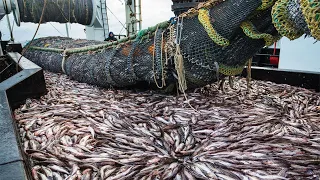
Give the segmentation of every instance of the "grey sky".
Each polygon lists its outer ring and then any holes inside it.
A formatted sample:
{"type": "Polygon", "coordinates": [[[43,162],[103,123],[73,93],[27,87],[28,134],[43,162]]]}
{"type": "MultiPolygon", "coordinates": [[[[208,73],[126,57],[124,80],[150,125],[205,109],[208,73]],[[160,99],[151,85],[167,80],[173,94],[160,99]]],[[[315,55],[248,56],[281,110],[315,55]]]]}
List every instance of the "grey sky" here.
{"type": "MultiPolygon", "coordinates": [[[[148,28],[146,27],[152,26],[160,22],[167,20],[174,15],[171,10],[172,0],[142,0],[142,24],[143,28],[148,28]]],[[[21,23],[21,26],[19,27],[14,24],[13,33],[16,41],[20,42],[24,42],[32,39],[35,32],[38,24],[28,23],[21,23]]],[[[36,38],[48,36],[67,36],[66,31],[65,25],[57,23],[51,22],[50,23],[42,24],[41,25],[36,38]]],[[[125,23],[125,15],[124,10],[125,8],[123,4],[124,0],[106,0],[108,8],[113,12],[122,23],[125,23]]],[[[125,32],[121,25],[112,13],[108,10],[109,24],[110,31],[112,31],[116,34],[120,33],[124,34],[125,32]]],[[[73,38],[78,38],[82,39],[86,38],[84,31],[85,26],[77,24],[71,24],[69,31],[70,36],[73,38]]],[[[3,18],[0,22],[0,30],[3,35],[2,39],[6,40],[10,38],[10,34],[8,28],[6,18],[3,18]]],[[[12,14],[9,15],[12,27],[13,18],[12,14]]]]}

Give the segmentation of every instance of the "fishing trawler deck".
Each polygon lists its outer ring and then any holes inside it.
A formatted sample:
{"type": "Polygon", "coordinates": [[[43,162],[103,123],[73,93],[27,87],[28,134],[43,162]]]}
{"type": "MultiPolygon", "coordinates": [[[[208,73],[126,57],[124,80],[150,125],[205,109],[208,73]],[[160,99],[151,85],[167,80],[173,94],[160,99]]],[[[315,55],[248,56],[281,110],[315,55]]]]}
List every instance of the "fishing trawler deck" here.
{"type": "Polygon", "coordinates": [[[215,84],[189,92],[185,96],[181,94],[168,96],[154,91],[137,92],[132,90],[121,90],[100,88],[71,80],[65,75],[44,72],[48,93],[39,99],[30,99],[14,112],[23,145],[23,151],[28,156],[31,165],[30,169],[34,178],[72,179],[76,178],[89,179],[247,179],[318,179],[320,172],[319,160],[320,152],[320,95],[313,91],[284,84],[277,84],[266,81],[253,80],[248,93],[245,79],[240,77],[235,79],[232,88],[227,81],[222,92],[215,84]]]}

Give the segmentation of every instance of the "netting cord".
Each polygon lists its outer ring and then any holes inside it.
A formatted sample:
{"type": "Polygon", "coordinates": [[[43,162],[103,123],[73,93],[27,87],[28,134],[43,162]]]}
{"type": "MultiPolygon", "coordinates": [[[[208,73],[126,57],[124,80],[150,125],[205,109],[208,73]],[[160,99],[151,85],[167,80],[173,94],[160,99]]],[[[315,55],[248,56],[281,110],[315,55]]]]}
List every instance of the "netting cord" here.
{"type": "Polygon", "coordinates": [[[65,62],[67,58],[67,49],[65,49],[62,55],[63,57],[61,64],[61,67],[64,74],[66,74],[65,67],[65,62]]]}
{"type": "Polygon", "coordinates": [[[267,9],[271,7],[272,7],[272,6],[275,2],[277,0],[261,0],[261,4],[257,9],[258,11],[262,11],[267,9]]]}
{"type": "Polygon", "coordinates": [[[165,78],[164,71],[163,58],[162,60],[163,56],[162,58],[163,53],[164,43],[164,35],[165,31],[163,31],[162,34],[161,39],[162,37],[161,42],[161,64],[162,76],[162,80],[163,86],[166,86],[165,78]]]}
{"type": "Polygon", "coordinates": [[[307,25],[311,32],[311,34],[317,41],[320,40],[320,6],[320,1],[300,0],[300,4],[302,11],[302,13],[305,18],[307,25]]]}
{"type": "Polygon", "coordinates": [[[160,60],[162,72],[162,82],[161,87],[158,83],[156,78],[155,65],[155,57],[156,41],[156,37],[157,37],[156,35],[158,31],[159,27],[159,25],[158,25],[155,32],[154,39],[154,45],[153,52],[152,61],[153,75],[154,81],[156,85],[159,89],[162,89],[165,85],[165,80],[163,71],[164,71],[162,60],[162,53],[163,47],[162,49],[163,43],[163,34],[162,32],[162,37],[161,48],[160,46],[161,50],[161,60],[160,60]]]}
{"type": "Polygon", "coordinates": [[[277,39],[277,37],[275,37],[270,34],[266,33],[262,33],[258,31],[257,30],[253,23],[249,21],[245,21],[241,23],[240,26],[243,31],[245,35],[252,39],[264,39],[265,43],[265,46],[271,46],[277,39]]]}
{"type": "Polygon", "coordinates": [[[217,44],[224,47],[229,45],[230,44],[229,40],[220,35],[214,28],[210,21],[209,10],[207,9],[200,9],[199,12],[198,18],[199,22],[200,22],[210,38],[217,44]]]}
{"type": "Polygon", "coordinates": [[[180,44],[182,34],[183,24],[183,17],[182,17],[180,22],[180,18],[178,18],[177,27],[177,32],[176,45],[176,49],[174,57],[175,68],[177,72],[178,78],[179,90],[184,93],[187,88],[187,84],[186,83],[184,66],[183,61],[183,57],[181,53],[180,44]]]}
{"type": "Polygon", "coordinates": [[[24,54],[28,49],[35,38],[35,36],[36,36],[39,29],[44,16],[44,13],[46,8],[47,0],[44,0],[44,5],[42,11],[42,12],[39,23],[38,24],[36,31],[32,39],[31,38],[31,42],[28,44],[27,48],[25,48],[22,52],[20,57],[17,63],[16,68],[16,69],[18,73],[18,69],[20,61],[24,54]]]}
{"type": "Polygon", "coordinates": [[[181,53],[180,43],[181,41],[183,26],[183,18],[184,17],[178,17],[177,22],[177,30],[176,34],[177,34],[175,42],[175,51],[174,58],[175,68],[177,72],[178,78],[178,88],[183,94],[190,108],[199,113],[190,103],[186,94],[185,91],[187,89],[187,85],[185,76],[185,72],[183,60],[183,57],[181,53]],[[180,19],[180,18],[181,18],[181,22],[180,19]]]}
{"type": "Polygon", "coordinates": [[[248,62],[247,69],[247,78],[246,76],[247,82],[247,90],[249,93],[251,86],[250,87],[251,78],[251,70],[252,62],[252,58],[250,58],[248,62]]]}
{"type": "Polygon", "coordinates": [[[274,26],[278,32],[281,36],[284,36],[291,40],[293,40],[297,39],[302,36],[304,32],[296,28],[296,26],[289,18],[287,7],[289,2],[289,0],[277,0],[272,8],[272,22],[274,26]]]}
{"type": "Polygon", "coordinates": [[[176,46],[176,50],[174,58],[175,66],[176,72],[177,70],[178,78],[179,90],[183,92],[187,89],[186,79],[185,78],[185,73],[183,61],[183,57],[181,53],[180,45],[177,44],[176,46]]]}

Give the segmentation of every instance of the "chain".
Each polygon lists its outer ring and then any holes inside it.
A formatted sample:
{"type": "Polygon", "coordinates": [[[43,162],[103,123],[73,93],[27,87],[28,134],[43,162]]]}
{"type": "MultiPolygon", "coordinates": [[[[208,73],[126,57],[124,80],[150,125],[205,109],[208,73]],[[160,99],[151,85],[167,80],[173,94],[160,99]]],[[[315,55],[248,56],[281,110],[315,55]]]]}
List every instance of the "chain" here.
{"type": "Polygon", "coordinates": [[[158,83],[156,78],[155,65],[155,56],[156,42],[157,34],[159,27],[160,26],[157,26],[154,36],[154,44],[152,60],[153,75],[154,81],[155,83],[158,88],[161,89],[165,86],[165,79],[163,75],[164,75],[164,70],[162,62],[162,52],[163,38],[163,34],[162,32],[162,37],[161,48],[160,46],[161,50],[161,58],[160,62],[161,61],[162,77],[162,82],[161,87],[158,83]]]}

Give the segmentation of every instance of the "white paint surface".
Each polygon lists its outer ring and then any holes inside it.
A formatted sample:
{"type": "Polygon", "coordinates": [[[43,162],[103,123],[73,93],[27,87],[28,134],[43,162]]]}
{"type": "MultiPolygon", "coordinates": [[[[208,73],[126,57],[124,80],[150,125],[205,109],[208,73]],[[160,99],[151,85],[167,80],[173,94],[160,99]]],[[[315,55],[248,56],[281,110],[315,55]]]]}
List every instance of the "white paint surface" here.
{"type": "Polygon", "coordinates": [[[286,38],[282,38],[281,41],[280,60],[279,65],[279,69],[296,70],[305,71],[316,72],[320,73],[320,42],[318,42],[314,44],[315,40],[312,38],[304,38],[304,36],[303,36],[298,39],[291,41],[290,40],[286,38]]]}

